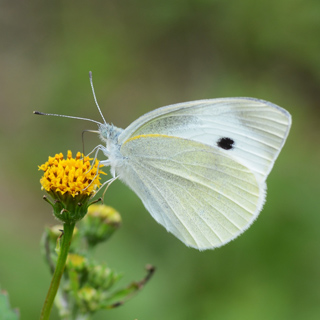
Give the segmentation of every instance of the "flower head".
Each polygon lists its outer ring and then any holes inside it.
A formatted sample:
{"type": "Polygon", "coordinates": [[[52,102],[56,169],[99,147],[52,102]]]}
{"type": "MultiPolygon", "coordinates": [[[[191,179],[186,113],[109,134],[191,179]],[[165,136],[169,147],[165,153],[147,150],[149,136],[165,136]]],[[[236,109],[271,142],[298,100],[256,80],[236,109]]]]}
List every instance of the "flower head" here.
{"type": "Polygon", "coordinates": [[[82,158],[82,156],[79,151],[74,159],[70,150],[65,159],[62,153],[58,154],[53,157],[49,157],[48,161],[39,167],[39,170],[44,171],[44,174],[40,180],[42,187],[53,199],[54,203],[45,198],[53,207],[55,216],[59,219],[65,222],[78,221],[86,214],[89,200],[93,197],[101,185],[100,178],[100,174],[105,174],[99,169],[102,167],[96,159],[94,165],[89,161],[93,159],[86,156],[82,158]]]}
{"type": "Polygon", "coordinates": [[[67,192],[74,197],[80,194],[84,194],[91,195],[101,184],[99,174],[97,174],[98,166],[99,163],[97,159],[93,167],[90,162],[91,158],[87,157],[81,158],[81,154],[79,151],[74,159],[72,157],[72,153],[69,149],[66,160],[62,153],[54,155],[56,157],[49,157],[48,161],[42,165],[38,169],[44,171],[44,174],[40,181],[42,185],[42,189],[44,189],[48,192],[58,192],[62,195],[67,192]]]}

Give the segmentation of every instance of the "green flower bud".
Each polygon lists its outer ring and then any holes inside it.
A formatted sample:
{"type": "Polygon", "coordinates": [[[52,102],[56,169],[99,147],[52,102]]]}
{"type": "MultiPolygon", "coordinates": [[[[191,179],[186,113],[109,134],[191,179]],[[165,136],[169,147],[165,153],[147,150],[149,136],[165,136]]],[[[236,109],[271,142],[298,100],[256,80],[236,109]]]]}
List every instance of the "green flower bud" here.
{"type": "Polygon", "coordinates": [[[86,268],[87,263],[87,259],[83,256],[76,254],[69,253],[68,255],[67,262],[67,268],[69,268],[77,271],[81,271],[85,268],[86,268]]]}
{"type": "Polygon", "coordinates": [[[81,310],[87,313],[96,311],[100,309],[100,292],[95,289],[91,287],[87,286],[85,286],[78,291],[77,295],[77,299],[80,304],[80,310],[81,310]]]}
{"type": "Polygon", "coordinates": [[[120,279],[120,275],[117,274],[112,270],[106,266],[102,265],[95,265],[90,268],[90,271],[88,277],[88,283],[95,288],[102,290],[106,290],[110,288],[116,281],[120,279]]]}
{"type": "Polygon", "coordinates": [[[105,241],[120,227],[121,223],[121,217],[119,213],[114,209],[112,207],[100,204],[92,204],[88,209],[88,213],[86,216],[86,218],[81,221],[81,231],[83,235],[86,239],[90,247],[94,246],[98,243],[105,241]]]}

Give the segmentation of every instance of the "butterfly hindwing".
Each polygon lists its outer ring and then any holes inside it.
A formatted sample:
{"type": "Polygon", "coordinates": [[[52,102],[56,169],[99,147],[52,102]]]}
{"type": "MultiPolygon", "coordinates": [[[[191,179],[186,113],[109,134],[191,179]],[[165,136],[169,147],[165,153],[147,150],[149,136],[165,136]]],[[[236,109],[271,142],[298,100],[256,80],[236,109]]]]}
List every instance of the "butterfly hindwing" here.
{"type": "Polygon", "coordinates": [[[142,135],[131,138],[122,145],[120,151],[125,159],[124,165],[118,170],[121,179],[140,197],[146,208],[157,221],[187,245],[201,250],[220,246],[228,242],[246,230],[254,220],[262,208],[265,196],[265,184],[257,181],[255,174],[219,149],[191,140],[156,134],[142,135]]]}

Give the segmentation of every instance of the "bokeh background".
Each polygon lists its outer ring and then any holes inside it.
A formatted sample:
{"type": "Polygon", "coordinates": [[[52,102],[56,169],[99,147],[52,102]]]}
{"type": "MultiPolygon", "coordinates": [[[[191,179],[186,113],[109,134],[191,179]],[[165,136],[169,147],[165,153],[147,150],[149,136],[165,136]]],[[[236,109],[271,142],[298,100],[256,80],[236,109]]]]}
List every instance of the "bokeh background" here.
{"type": "MultiPolygon", "coordinates": [[[[42,200],[37,165],[44,163],[49,155],[61,152],[82,150],[81,133],[83,129],[97,129],[93,123],[68,119],[33,116],[32,110],[88,117],[100,121],[89,86],[88,71],[93,71],[96,94],[106,120],[124,128],[139,116],[160,106],[197,99],[238,96],[251,96],[271,101],[287,109],[293,116],[293,126],[287,142],[268,179],[268,195],[264,210],[251,228],[235,241],[219,249],[201,252],[186,247],[153,220],[134,193],[117,181],[108,189],[105,202],[120,211],[124,222],[123,226],[111,240],[96,251],[96,259],[107,262],[110,266],[124,273],[123,285],[144,275],[144,265],[152,262],[158,269],[153,279],[135,298],[119,308],[98,313],[94,319],[196,319],[200,320],[259,319],[320,319],[320,251],[319,172],[320,31],[320,4],[319,0],[219,1],[212,0],[156,1],[33,1],[0,1],[0,109],[0,143],[1,147],[0,168],[0,285],[9,292],[12,306],[19,307],[23,319],[37,319],[50,282],[49,271],[40,254],[39,240],[45,226],[56,224],[49,206],[42,200]]],[[[99,143],[97,136],[88,134],[85,138],[87,151],[99,143]]],[[[59,319],[55,310],[51,319],[59,319]]]]}

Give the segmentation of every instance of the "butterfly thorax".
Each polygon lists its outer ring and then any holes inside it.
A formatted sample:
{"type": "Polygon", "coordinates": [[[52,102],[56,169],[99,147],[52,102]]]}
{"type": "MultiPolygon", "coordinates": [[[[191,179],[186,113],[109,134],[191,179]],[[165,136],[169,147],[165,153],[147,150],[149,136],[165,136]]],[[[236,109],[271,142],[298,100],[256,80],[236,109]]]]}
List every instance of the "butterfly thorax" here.
{"type": "Polygon", "coordinates": [[[117,168],[121,167],[123,162],[123,157],[120,152],[120,148],[121,146],[118,142],[118,138],[121,133],[124,130],[116,127],[112,124],[101,124],[99,128],[100,135],[100,139],[106,144],[106,147],[101,149],[108,158],[109,159],[105,161],[101,161],[104,165],[108,165],[112,168],[110,170],[112,175],[115,176],[115,172],[117,168]]]}

